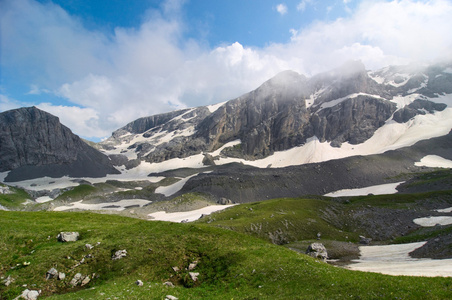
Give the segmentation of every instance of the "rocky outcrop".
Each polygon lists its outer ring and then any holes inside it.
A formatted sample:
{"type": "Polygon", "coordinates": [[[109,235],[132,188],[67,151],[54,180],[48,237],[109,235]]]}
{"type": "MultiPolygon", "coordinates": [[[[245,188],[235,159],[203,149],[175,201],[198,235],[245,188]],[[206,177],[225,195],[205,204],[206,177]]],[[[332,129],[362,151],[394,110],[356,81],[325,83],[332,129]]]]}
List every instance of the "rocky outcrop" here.
{"type": "Polygon", "coordinates": [[[385,121],[389,119],[396,109],[396,105],[391,102],[369,96],[358,96],[358,97],[347,99],[332,107],[325,108],[312,115],[311,122],[313,132],[321,142],[328,141],[333,142],[333,145],[339,145],[343,142],[348,142],[352,144],[359,144],[369,139],[378,128],[384,125],[385,121]]]}
{"type": "Polygon", "coordinates": [[[45,176],[58,177],[66,175],[76,177],[100,177],[118,172],[111,164],[107,157],[85,143],[69,129],[60,123],[58,118],[35,107],[28,107],[7,111],[0,114],[0,172],[11,171],[5,181],[15,181],[45,176]]]}
{"type": "Polygon", "coordinates": [[[313,243],[309,245],[306,251],[306,254],[312,257],[325,261],[328,259],[328,255],[327,251],[325,247],[322,243],[313,243]]]}
{"type": "Polygon", "coordinates": [[[435,103],[427,100],[421,99],[416,99],[411,103],[403,108],[395,112],[393,118],[397,123],[403,123],[407,122],[414,117],[419,114],[424,115],[428,113],[433,113],[436,111],[443,111],[448,105],[441,103],[435,103]]]}

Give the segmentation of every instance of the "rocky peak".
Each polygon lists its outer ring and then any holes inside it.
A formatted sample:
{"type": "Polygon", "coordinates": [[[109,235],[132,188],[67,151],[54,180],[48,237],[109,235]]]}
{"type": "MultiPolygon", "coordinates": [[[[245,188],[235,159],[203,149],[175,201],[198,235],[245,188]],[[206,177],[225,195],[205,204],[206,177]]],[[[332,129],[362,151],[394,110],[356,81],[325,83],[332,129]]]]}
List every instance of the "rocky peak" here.
{"type": "Polygon", "coordinates": [[[13,170],[17,180],[33,177],[32,167],[46,169],[47,174],[41,174],[40,176],[48,175],[53,176],[55,169],[50,166],[56,166],[64,175],[70,175],[70,173],[82,173],[86,171],[76,167],[85,163],[93,165],[86,172],[85,176],[102,176],[108,173],[118,173],[111,165],[107,157],[85,143],[68,128],[60,123],[59,118],[41,110],[35,107],[26,107],[0,113],[0,172],[13,170]],[[27,168],[26,172],[23,168],[27,168]]]}

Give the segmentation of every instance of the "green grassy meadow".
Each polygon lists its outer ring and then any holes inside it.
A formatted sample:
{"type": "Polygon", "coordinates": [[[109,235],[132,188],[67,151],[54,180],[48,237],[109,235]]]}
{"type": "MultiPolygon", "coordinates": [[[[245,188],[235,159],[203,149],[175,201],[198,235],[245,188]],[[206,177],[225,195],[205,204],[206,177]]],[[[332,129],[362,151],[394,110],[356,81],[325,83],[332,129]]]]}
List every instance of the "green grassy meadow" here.
{"type": "MultiPolygon", "coordinates": [[[[14,299],[26,288],[42,291],[40,298],[57,299],[164,299],[167,294],[183,299],[376,299],[452,299],[452,279],[445,278],[398,277],[352,271],[332,266],[255,236],[207,224],[181,224],[149,221],[96,213],[24,212],[0,211],[0,277],[4,279],[10,276],[15,280],[10,286],[0,285],[0,299],[14,299]],[[76,231],[80,233],[80,241],[61,244],[55,237],[62,231],[76,231]],[[76,273],[90,276],[91,280],[87,285],[73,287],[69,283],[76,273]],[[46,272],[53,267],[67,276],[64,280],[46,279],[46,272]],[[199,273],[197,282],[191,280],[187,268],[194,261],[199,262],[193,272],[199,273]],[[110,259],[116,250],[127,249],[127,256],[119,260],[110,259]],[[172,288],[164,285],[167,280],[176,286],[172,288]],[[143,280],[144,286],[136,286],[136,280],[143,280]],[[85,244],[91,244],[95,248],[87,249],[85,244]],[[172,267],[178,267],[181,271],[175,272],[172,267]]],[[[233,207],[222,214],[252,213],[251,204],[233,207]]],[[[283,202],[278,203],[284,207],[283,212],[289,212],[291,201],[287,205],[283,202]]],[[[304,217],[313,217],[308,209],[304,217]]]]}

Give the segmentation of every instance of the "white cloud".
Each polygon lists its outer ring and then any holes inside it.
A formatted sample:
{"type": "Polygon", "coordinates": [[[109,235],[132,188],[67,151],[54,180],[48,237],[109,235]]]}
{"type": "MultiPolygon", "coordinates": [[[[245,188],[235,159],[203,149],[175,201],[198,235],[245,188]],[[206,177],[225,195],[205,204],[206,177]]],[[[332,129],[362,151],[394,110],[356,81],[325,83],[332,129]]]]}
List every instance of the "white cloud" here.
{"type": "MultiPolygon", "coordinates": [[[[349,18],[338,19],[332,22],[319,22],[306,29],[300,29],[297,35],[292,37],[292,42],[284,47],[289,52],[299,51],[299,55],[308,61],[317,62],[322,61],[324,65],[334,65],[341,61],[348,59],[361,59],[370,68],[381,67],[388,64],[399,63],[405,63],[415,60],[432,60],[446,57],[450,57],[450,51],[452,44],[452,35],[448,34],[452,31],[452,4],[447,1],[422,1],[407,0],[403,1],[381,2],[365,1],[355,10],[349,18]]],[[[321,70],[321,64],[315,63],[308,66],[310,70],[321,70]]]]}
{"type": "Polygon", "coordinates": [[[5,95],[0,94],[0,112],[7,111],[13,109],[20,108],[18,107],[24,106],[20,102],[5,95]]]}
{"type": "Polygon", "coordinates": [[[303,11],[301,12],[305,11],[307,4],[313,3],[312,2],[312,0],[302,0],[297,6],[297,10],[299,11],[303,11]]]}
{"type": "MultiPolygon", "coordinates": [[[[406,0],[387,2],[365,1],[350,13],[349,17],[329,22],[317,22],[308,27],[291,29],[292,40],[285,44],[272,44],[263,48],[243,47],[239,42],[209,50],[201,43],[183,38],[184,24],[179,16],[181,2],[173,0],[166,3],[163,12],[149,11],[140,27],[135,29],[117,28],[113,35],[88,30],[77,20],[52,3],[42,4],[29,0],[5,0],[0,15],[2,22],[2,66],[10,70],[15,70],[29,80],[30,94],[36,95],[50,90],[55,94],[67,99],[74,106],[42,103],[37,106],[60,117],[61,121],[76,133],[85,136],[101,137],[139,117],[165,112],[180,108],[217,103],[234,98],[253,89],[280,71],[290,69],[310,75],[333,68],[349,59],[360,59],[371,69],[417,59],[436,59],[449,55],[452,48],[452,3],[443,0],[423,1],[406,0]]],[[[18,107],[21,103],[0,95],[0,110],[18,107]]],[[[298,10],[303,10],[309,1],[300,1],[298,10]]]]}
{"type": "Polygon", "coordinates": [[[91,108],[83,108],[72,106],[53,105],[50,103],[41,103],[37,105],[38,108],[51,114],[59,117],[61,123],[71,129],[76,128],[78,134],[84,137],[96,137],[107,136],[111,134],[111,132],[106,131],[98,126],[99,118],[97,111],[91,108]]]}
{"type": "Polygon", "coordinates": [[[287,4],[282,3],[280,5],[279,3],[276,7],[277,12],[281,14],[281,15],[285,15],[288,11],[288,9],[286,5],[287,4]]]}

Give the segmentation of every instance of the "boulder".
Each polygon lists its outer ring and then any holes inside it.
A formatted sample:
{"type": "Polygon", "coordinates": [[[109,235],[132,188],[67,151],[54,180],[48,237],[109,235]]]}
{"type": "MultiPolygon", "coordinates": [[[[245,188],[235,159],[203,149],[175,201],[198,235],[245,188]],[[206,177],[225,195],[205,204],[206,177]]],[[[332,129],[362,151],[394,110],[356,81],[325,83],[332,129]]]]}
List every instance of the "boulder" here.
{"type": "Polygon", "coordinates": [[[364,236],[359,236],[360,238],[360,244],[367,245],[369,245],[370,244],[372,240],[371,238],[367,238],[364,236]]]}
{"type": "Polygon", "coordinates": [[[41,292],[39,289],[39,291],[35,290],[29,290],[27,289],[23,291],[21,295],[14,299],[22,299],[20,298],[27,300],[37,300],[41,292]]]}
{"type": "Polygon", "coordinates": [[[178,298],[174,296],[170,295],[166,295],[165,300],[178,300],[178,298]]]}
{"type": "Polygon", "coordinates": [[[173,283],[168,281],[164,282],[164,285],[169,287],[174,288],[175,287],[173,283]]]}
{"type": "Polygon", "coordinates": [[[192,280],[195,282],[198,280],[198,277],[200,273],[194,272],[189,272],[189,274],[192,280]]]}
{"type": "Polygon", "coordinates": [[[66,276],[65,273],[59,272],[58,275],[58,280],[64,280],[66,276]]]}
{"type": "Polygon", "coordinates": [[[229,199],[223,197],[221,198],[217,201],[218,204],[223,205],[229,205],[234,203],[229,199]]]}
{"type": "Polygon", "coordinates": [[[58,241],[63,242],[73,242],[78,240],[80,236],[81,235],[77,232],[60,232],[57,237],[58,241]]]}
{"type": "Polygon", "coordinates": [[[138,286],[142,286],[145,284],[140,280],[138,280],[134,283],[138,286]]]}
{"type": "Polygon", "coordinates": [[[48,272],[47,270],[46,276],[46,280],[48,280],[54,278],[58,276],[58,272],[55,268],[51,268],[48,272]]]}
{"type": "Polygon", "coordinates": [[[70,283],[71,285],[75,287],[76,286],[84,279],[83,275],[81,273],[77,273],[73,278],[70,283]]]}
{"type": "Polygon", "coordinates": [[[89,276],[87,276],[82,280],[81,285],[82,286],[87,285],[90,281],[91,280],[89,276]]]}
{"type": "Polygon", "coordinates": [[[127,252],[124,248],[124,250],[120,250],[116,251],[114,255],[112,256],[112,260],[117,260],[127,256],[127,252]]]}
{"type": "Polygon", "coordinates": [[[188,270],[190,271],[196,268],[196,267],[198,263],[197,261],[192,262],[194,263],[189,264],[188,270]]]}
{"type": "Polygon", "coordinates": [[[306,254],[312,257],[326,261],[328,257],[327,251],[323,244],[321,243],[313,243],[309,245],[306,251],[306,254]]]}

